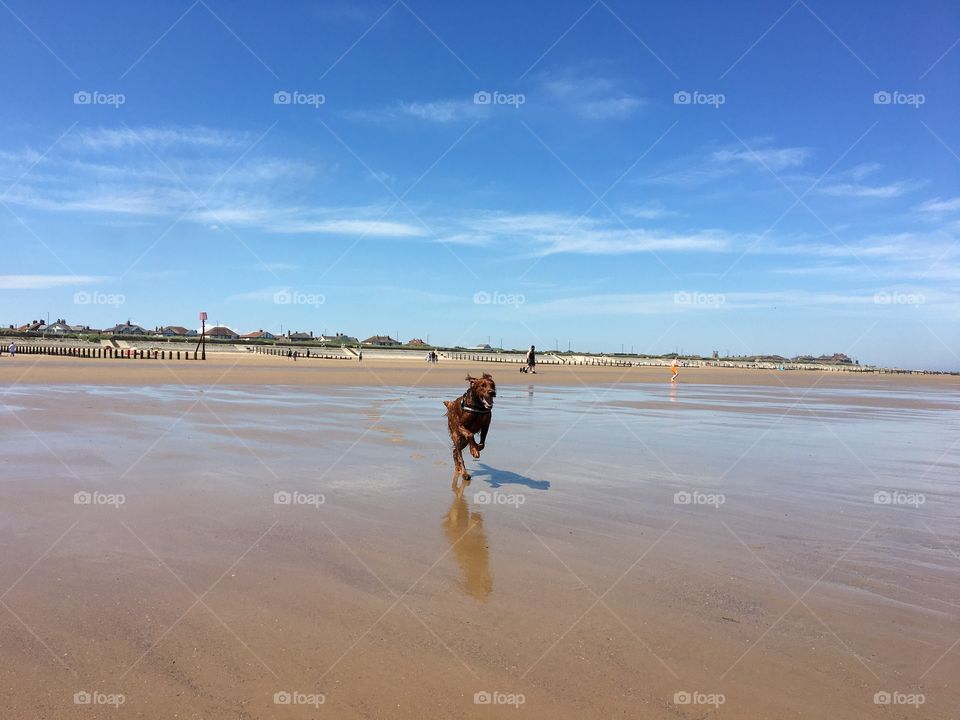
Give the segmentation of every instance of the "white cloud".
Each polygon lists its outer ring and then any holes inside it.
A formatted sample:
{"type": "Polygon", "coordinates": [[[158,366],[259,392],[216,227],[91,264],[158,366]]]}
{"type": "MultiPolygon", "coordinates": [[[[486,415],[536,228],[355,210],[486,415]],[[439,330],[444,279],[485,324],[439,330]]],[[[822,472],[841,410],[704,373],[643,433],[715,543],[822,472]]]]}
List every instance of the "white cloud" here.
{"type": "Polygon", "coordinates": [[[400,102],[397,107],[400,113],[424,120],[441,123],[448,123],[474,117],[480,114],[481,106],[474,105],[472,101],[450,100],[419,102],[400,102]]]}
{"type": "Polygon", "coordinates": [[[105,282],[106,278],[99,276],[71,275],[0,275],[0,289],[14,289],[18,290],[29,289],[48,289],[58,287],[80,285],[86,285],[105,282]]]}
{"type": "Polygon", "coordinates": [[[446,124],[483,117],[487,112],[485,106],[473,104],[472,96],[470,99],[442,99],[426,101],[399,101],[390,105],[367,109],[350,111],[344,114],[349,118],[362,121],[387,122],[410,118],[440,124],[446,124]]]}
{"type": "Polygon", "coordinates": [[[181,145],[214,148],[237,146],[250,141],[250,136],[242,133],[226,132],[201,126],[189,127],[148,127],[133,128],[129,127],[86,129],[75,133],[75,141],[85,147],[96,151],[121,149],[145,144],[149,147],[181,145]]]}
{"type": "Polygon", "coordinates": [[[945,214],[960,211],[960,197],[944,199],[938,197],[921,203],[916,209],[923,213],[938,214],[945,214]]]}
{"type": "Polygon", "coordinates": [[[563,253],[597,255],[626,254],[646,252],[716,252],[730,249],[731,239],[724,233],[712,230],[689,232],[676,232],[624,227],[618,223],[601,221],[594,218],[552,213],[533,214],[490,214],[471,220],[472,226],[479,234],[506,238],[519,238],[529,241],[527,246],[533,255],[546,255],[563,253]]]}
{"type": "Polygon", "coordinates": [[[851,197],[885,199],[898,197],[918,187],[917,183],[902,181],[883,185],[873,186],[855,183],[841,183],[818,187],[817,191],[823,194],[839,197],[851,197]]]}
{"type": "Polygon", "coordinates": [[[292,234],[313,233],[381,237],[420,237],[428,233],[420,227],[400,222],[373,220],[328,220],[326,221],[293,221],[276,225],[273,229],[275,232],[292,234]]]}
{"type": "Polygon", "coordinates": [[[617,81],[609,77],[587,74],[579,74],[574,70],[568,70],[549,77],[543,76],[539,89],[548,102],[568,107],[576,114],[584,119],[595,120],[623,119],[631,115],[645,103],[642,99],[622,89],[617,81]]]}
{"type": "Polygon", "coordinates": [[[628,205],[620,208],[621,214],[634,218],[644,220],[658,220],[678,216],[679,213],[669,210],[660,202],[656,201],[640,205],[628,205]]]}
{"type": "Polygon", "coordinates": [[[810,153],[807,148],[797,147],[786,147],[780,148],[728,149],[715,151],[712,155],[712,159],[721,164],[732,163],[745,163],[774,171],[774,172],[803,165],[810,153]]]}

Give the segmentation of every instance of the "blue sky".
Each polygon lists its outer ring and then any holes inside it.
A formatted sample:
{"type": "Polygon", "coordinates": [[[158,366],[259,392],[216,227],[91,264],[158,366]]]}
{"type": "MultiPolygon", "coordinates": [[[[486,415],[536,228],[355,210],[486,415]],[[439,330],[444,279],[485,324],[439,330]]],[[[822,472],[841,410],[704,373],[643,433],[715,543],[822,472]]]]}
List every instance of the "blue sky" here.
{"type": "Polygon", "coordinates": [[[960,6],[950,2],[596,2],[453,3],[436,1],[242,3],[207,0],[147,4],[4,0],[0,4],[0,241],[0,322],[17,325],[48,314],[101,328],[121,321],[196,326],[198,310],[238,330],[302,330],[423,337],[442,344],[566,347],[596,351],[848,354],[866,363],[960,369],[960,101],[960,6]]]}

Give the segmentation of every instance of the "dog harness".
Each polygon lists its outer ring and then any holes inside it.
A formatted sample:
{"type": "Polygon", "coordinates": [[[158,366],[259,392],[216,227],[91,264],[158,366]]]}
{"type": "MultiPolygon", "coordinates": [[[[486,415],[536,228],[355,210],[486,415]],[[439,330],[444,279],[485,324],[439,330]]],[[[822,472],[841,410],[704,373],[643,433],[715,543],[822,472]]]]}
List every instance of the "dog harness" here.
{"type": "Polygon", "coordinates": [[[489,409],[480,409],[472,407],[467,406],[465,401],[466,399],[466,394],[461,397],[461,404],[460,402],[461,409],[470,412],[480,414],[488,414],[492,411],[489,409]]]}

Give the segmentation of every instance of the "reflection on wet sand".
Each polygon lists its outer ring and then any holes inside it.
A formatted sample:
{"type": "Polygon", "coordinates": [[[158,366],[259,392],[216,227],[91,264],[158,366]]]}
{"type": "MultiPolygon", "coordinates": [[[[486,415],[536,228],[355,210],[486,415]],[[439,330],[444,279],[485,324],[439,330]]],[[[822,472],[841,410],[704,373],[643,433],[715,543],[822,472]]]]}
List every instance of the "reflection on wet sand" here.
{"type": "Polygon", "coordinates": [[[464,495],[465,485],[461,484],[453,489],[454,498],[446,515],[443,520],[442,527],[464,576],[466,594],[483,602],[492,591],[493,584],[489,564],[489,551],[487,537],[483,525],[483,518],[480,512],[470,510],[464,495]]]}

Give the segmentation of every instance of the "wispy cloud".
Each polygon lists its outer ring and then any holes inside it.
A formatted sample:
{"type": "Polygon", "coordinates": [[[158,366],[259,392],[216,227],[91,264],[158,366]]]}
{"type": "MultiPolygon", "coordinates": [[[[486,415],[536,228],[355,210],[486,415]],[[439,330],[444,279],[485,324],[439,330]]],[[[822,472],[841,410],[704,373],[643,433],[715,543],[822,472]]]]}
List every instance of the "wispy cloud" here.
{"type": "Polygon", "coordinates": [[[391,104],[372,108],[348,111],[344,114],[350,119],[374,122],[391,122],[406,119],[420,120],[438,124],[451,124],[457,122],[480,119],[487,114],[487,107],[473,103],[472,97],[468,99],[451,98],[420,101],[398,101],[391,104]]]}
{"type": "MultiPolygon", "coordinates": [[[[261,155],[238,158],[244,134],[206,128],[176,128],[142,127],[88,130],[79,133],[72,144],[42,157],[26,178],[4,196],[4,202],[49,212],[89,214],[108,222],[116,218],[170,218],[199,223],[215,231],[228,226],[247,227],[278,234],[312,234],[390,238],[412,238],[426,234],[422,227],[387,216],[383,207],[323,207],[288,202],[319,170],[304,161],[261,155]],[[161,162],[151,149],[144,148],[141,139],[147,144],[164,145],[161,162]]],[[[20,176],[30,155],[27,151],[0,156],[0,175],[20,176]]]]}
{"type": "Polygon", "coordinates": [[[647,183],[684,187],[694,187],[717,182],[739,175],[765,173],[769,178],[769,171],[780,173],[788,170],[796,171],[806,163],[811,155],[811,150],[803,147],[789,146],[780,147],[771,145],[768,138],[752,141],[753,147],[748,150],[739,145],[725,147],[687,155],[673,160],[662,170],[642,180],[647,183]]]}
{"type": "Polygon", "coordinates": [[[471,101],[445,100],[443,101],[421,102],[402,102],[397,105],[398,112],[412,117],[433,122],[446,123],[477,117],[481,113],[482,107],[475,104],[471,101]]]}
{"type": "Polygon", "coordinates": [[[953,213],[960,211],[960,197],[943,199],[937,197],[926,201],[915,207],[919,212],[937,215],[953,213]]]}
{"type": "Polygon", "coordinates": [[[667,209],[660,201],[655,201],[639,205],[627,205],[620,208],[620,213],[629,217],[644,220],[659,220],[679,216],[678,212],[667,209]]]}
{"type": "Polygon", "coordinates": [[[115,150],[143,144],[166,147],[177,145],[182,146],[195,146],[213,148],[235,147],[251,141],[251,136],[243,133],[221,131],[201,126],[189,127],[173,127],[107,128],[86,129],[79,131],[72,136],[76,143],[93,150],[115,150]]]}
{"type": "Polygon", "coordinates": [[[540,256],[565,253],[572,254],[605,255],[651,252],[715,252],[729,250],[731,240],[724,233],[712,230],[689,232],[675,232],[642,228],[632,228],[592,218],[584,218],[563,214],[494,214],[484,215],[470,221],[476,231],[485,236],[493,236],[502,239],[521,239],[531,255],[540,256]]]}
{"type": "Polygon", "coordinates": [[[721,164],[734,163],[744,163],[776,172],[790,168],[794,168],[804,165],[810,154],[809,149],[800,147],[768,148],[738,149],[724,149],[715,151],[711,156],[714,161],[721,164]]]}
{"type": "Polygon", "coordinates": [[[0,289],[12,289],[16,290],[33,289],[47,289],[66,286],[87,285],[102,283],[107,279],[99,276],[71,275],[0,275],[0,289]]]}
{"type": "Polygon", "coordinates": [[[886,199],[899,197],[918,188],[922,184],[909,181],[901,181],[882,185],[870,185],[854,183],[841,183],[818,186],[817,191],[822,194],[839,197],[873,198],[878,199],[886,199]]]}
{"type": "Polygon", "coordinates": [[[556,105],[565,106],[582,118],[590,120],[601,120],[622,119],[630,116],[645,103],[642,99],[624,89],[618,81],[610,77],[585,73],[575,68],[550,75],[540,75],[540,92],[546,100],[556,105]]]}
{"type": "Polygon", "coordinates": [[[817,191],[821,194],[839,197],[885,199],[896,198],[921,187],[926,183],[910,180],[871,184],[864,181],[881,173],[884,168],[882,164],[873,162],[859,164],[847,169],[832,174],[827,182],[818,186],[817,191]]]}

